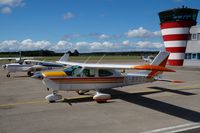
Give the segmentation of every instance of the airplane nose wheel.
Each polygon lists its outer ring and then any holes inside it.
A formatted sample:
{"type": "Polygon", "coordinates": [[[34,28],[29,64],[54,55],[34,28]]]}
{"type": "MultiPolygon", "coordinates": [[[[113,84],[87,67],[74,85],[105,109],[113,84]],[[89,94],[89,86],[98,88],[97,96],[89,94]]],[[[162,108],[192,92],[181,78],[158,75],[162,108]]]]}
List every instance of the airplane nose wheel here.
{"type": "Polygon", "coordinates": [[[59,92],[55,90],[54,89],[53,93],[45,97],[45,99],[46,99],[50,102],[48,103],[53,103],[57,101],[62,99],[62,95],[56,94],[59,92]]]}
{"type": "Polygon", "coordinates": [[[9,73],[5,76],[9,78],[10,77],[10,73],[9,73]]]}
{"type": "Polygon", "coordinates": [[[80,90],[76,91],[78,93],[76,94],[83,95],[88,92],[90,91],[88,90],[80,90]]]}

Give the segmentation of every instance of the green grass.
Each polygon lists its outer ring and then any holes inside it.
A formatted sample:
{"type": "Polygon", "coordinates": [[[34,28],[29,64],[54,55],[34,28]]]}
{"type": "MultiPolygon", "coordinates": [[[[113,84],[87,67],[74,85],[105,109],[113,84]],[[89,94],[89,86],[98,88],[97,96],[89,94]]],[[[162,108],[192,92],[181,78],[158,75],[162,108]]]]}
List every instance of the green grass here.
{"type": "MultiPolygon", "coordinates": [[[[104,61],[110,61],[108,60],[112,61],[117,60],[115,61],[120,60],[137,60],[141,58],[140,56],[106,56],[101,60],[104,61]]],[[[103,57],[101,56],[80,56],[74,57],[76,56],[70,56],[69,59],[71,61],[86,61],[89,57],[89,61],[97,61],[101,59],[103,57]]],[[[52,56],[54,57],[42,57],[37,59],[41,60],[50,61],[54,61],[59,60],[60,57],[56,56],[52,56]]]]}
{"type": "MultiPolygon", "coordinates": [[[[101,61],[125,61],[138,60],[142,58],[139,56],[105,56],[101,61]]],[[[102,56],[70,56],[69,59],[69,61],[83,61],[81,62],[88,60],[89,57],[89,62],[91,61],[95,62],[96,60],[96,62],[102,58],[102,56]]],[[[35,60],[48,61],[56,61],[60,59],[60,56],[50,56],[46,57],[38,57],[34,58],[35,60]]],[[[4,62],[6,61],[7,63],[7,60],[0,60],[0,62],[4,62]]]]}

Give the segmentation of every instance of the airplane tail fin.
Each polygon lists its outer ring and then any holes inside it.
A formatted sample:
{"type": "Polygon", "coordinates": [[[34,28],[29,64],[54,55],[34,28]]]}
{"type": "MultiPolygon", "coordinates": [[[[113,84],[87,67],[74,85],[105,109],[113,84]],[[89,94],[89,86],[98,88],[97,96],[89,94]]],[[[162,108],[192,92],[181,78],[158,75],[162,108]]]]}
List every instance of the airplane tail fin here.
{"type": "MultiPolygon", "coordinates": [[[[150,65],[154,66],[165,67],[167,63],[168,58],[170,53],[169,52],[165,52],[161,51],[159,53],[154,59],[150,65]]],[[[161,74],[163,73],[163,71],[153,70],[152,71],[148,71],[148,75],[147,78],[151,78],[161,74]]]]}
{"type": "Polygon", "coordinates": [[[61,61],[67,62],[69,58],[69,54],[66,54],[66,53],[58,60],[61,61]]]}
{"type": "Polygon", "coordinates": [[[168,52],[160,51],[158,54],[151,63],[151,65],[155,65],[165,67],[170,53],[168,52]]]}

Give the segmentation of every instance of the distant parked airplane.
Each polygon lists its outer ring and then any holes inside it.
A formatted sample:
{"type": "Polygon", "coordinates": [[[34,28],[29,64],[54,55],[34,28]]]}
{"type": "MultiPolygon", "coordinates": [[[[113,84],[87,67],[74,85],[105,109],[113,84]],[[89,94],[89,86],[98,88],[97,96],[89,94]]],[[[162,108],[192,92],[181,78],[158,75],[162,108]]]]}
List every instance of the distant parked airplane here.
{"type": "Polygon", "coordinates": [[[155,57],[151,56],[143,56],[142,59],[146,62],[147,62],[151,63],[155,57]]]}
{"type": "MultiPolygon", "coordinates": [[[[10,77],[10,73],[21,72],[27,72],[28,77],[29,76],[32,76],[34,72],[38,71],[47,70],[58,68],[64,67],[64,65],[62,64],[51,62],[42,61],[36,60],[20,60],[20,62],[18,63],[13,63],[2,65],[3,68],[8,71],[7,75],[5,76],[10,77]]],[[[64,56],[66,57],[61,57],[59,61],[68,61],[68,56],[64,56]]],[[[7,59],[6,57],[5,59],[7,59]]]]}

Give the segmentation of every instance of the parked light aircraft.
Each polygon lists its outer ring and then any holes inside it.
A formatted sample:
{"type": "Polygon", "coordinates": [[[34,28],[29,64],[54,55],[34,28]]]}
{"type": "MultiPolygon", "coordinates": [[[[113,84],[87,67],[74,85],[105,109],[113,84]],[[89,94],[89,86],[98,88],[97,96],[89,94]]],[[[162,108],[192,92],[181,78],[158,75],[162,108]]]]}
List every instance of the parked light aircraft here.
{"type": "MultiPolygon", "coordinates": [[[[3,68],[8,71],[7,75],[5,76],[10,77],[10,73],[21,72],[27,72],[28,77],[29,76],[32,76],[34,72],[38,71],[47,70],[58,68],[64,67],[64,64],[60,64],[52,62],[41,61],[37,60],[24,60],[19,63],[13,63],[2,65],[3,68]]],[[[66,61],[68,60],[68,56],[64,56],[66,57],[62,57],[61,56],[60,61],[66,61]]]]}
{"type": "Polygon", "coordinates": [[[145,56],[147,57],[143,56],[142,59],[146,62],[152,63],[151,62],[153,61],[154,57],[152,56],[145,56]]]}
{"type": "Polygon", "coordinates": [[[157,81],[178,82],[180,81],[174,81],[165,79],[161,79],[160,76],[163,72],[176,72],[172,70],[165,67],[169,54],[170,53],[164,52],[159,52],[159,53],[150,65],[131,65],[123,64],[125,65],[113,64],[98,64],[80,63],[64,61],[57,61],[60,63],[72,66],[67,68],[62,71],[56,71],[42,72],[31,77],[42,79],[43,84],[49,89],[53,89],[53,93],[45,97],[50,102],[54,102],[62,99],[62,96],[58,94],[58,91],[74,91],[78,92],[82,94],[91,90],[95,90],[96,94],[92,98],[97,102],[105,102],[111,98],[111,94],[106,94],[101,92],[102,89],[109,89],[113,88],[126,86],[146,83],[151,82],[157,81]],[[116,69],[128,69],[141,70],[136,73],[121,73],[116,69]]]}

